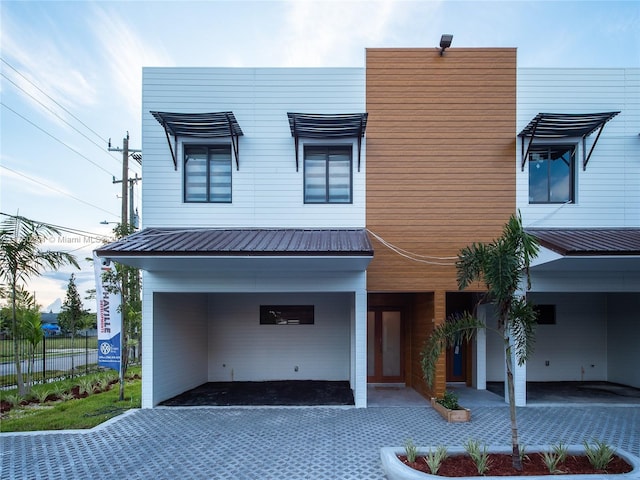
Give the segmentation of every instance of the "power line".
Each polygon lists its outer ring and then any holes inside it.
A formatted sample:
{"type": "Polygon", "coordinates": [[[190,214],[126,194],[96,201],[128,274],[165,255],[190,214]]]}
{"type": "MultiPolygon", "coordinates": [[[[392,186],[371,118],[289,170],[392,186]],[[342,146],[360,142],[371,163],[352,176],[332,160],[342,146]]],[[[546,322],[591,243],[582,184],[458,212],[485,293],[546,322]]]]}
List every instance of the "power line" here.
{"type": "Polygon", "coordinates": [[[39,91],[62,109],[81,124],[95,135],[101,140],[105,143],[107,143],[106,139],[92,129],[62,105],[49,95],[45,92],[33,82],[24,75],[3,58],[0,57],[0,60],[8,66],[19,75],[32,85],[39,91]]]}
{"type": "MultiPolygon", "coordinates": [[[[58,230],[78,235],[82,235],[99,237],[103,237],[104,235],[78,229],[72,227],[68,227],[57,225],[42,221],[34,219],[28,219],[34,223],[50,226],[58,230]]],[[[0,215],[2,215],[13,218],[19,218],[17,217],[26,218],[25,216],[9,214],[4,212],[0,212],[0,215]]]]}
{"type": "Polygon", "coordinates": [[[101,146],[78,129],[56,112],[24,89],[19,85],[9,78],[3,73],[0,73],[3,77],[17,88],[30,97],[44,108],[54,115],[90,142],[99,148],[103,152],[107,153],[113,160],[119,161],[118,158],[108,154],[104,149],[104,146],[101,146]]]}
{"type": "Polygon", "coordinates": [[[1,167],[18,175],[32,182],[71,198],[82,203],[97,209],[114,216],[117,217],[117,214],[111,212],[91,203],[81,199],[61,190],[56,188],[34,179],[22,173],[12,169],[4,165],[0,165],[1,167]]]}
{"type": "MultiPolygon", "coordinates": [[[[90,232],[70,227],[66,227],[45,222],[29,218],[32,222],[54,228],[61,233],[67,233],[76,236],[83,237],[85,244],[76,248],[65,250],[68,254],[77,251],[87,248],[89,245],[98,244],[104,245],[106,243],[115,240],[107,235],[90,232]]],[[[0,214],[12,218],[27,218],[19,215],[13,215],[2,212],[0,214]]]]}
{"type": "Polygon", "coordinates": [[[27,122],[47,135],[72,151],[109,175],[109,176],[114,177],[113,173],[108,171],[100,165],[95,162],[88,157],[76,150],[44,129],[13,109],[4,103],[0,101],[0,105],[6,108],[27,122]]]}

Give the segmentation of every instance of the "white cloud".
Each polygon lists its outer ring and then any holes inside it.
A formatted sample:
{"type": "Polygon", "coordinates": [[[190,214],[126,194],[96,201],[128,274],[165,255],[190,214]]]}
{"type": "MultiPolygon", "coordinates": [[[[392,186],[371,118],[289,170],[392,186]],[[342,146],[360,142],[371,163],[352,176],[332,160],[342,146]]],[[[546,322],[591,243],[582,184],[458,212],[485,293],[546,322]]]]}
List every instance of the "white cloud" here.
{"type": "Polygon", "coordinates": [[[123,97],[128,113],[138,124],[140,123],[142,80],[142,67],[147,65],[160,66],[168,66],[172,65],[171,57],[165,52],[152,46],[146,39],[144,35],[137,33],[135,28],[126,22],[120,14],[123,10],[107,10],[95,6],[94,12],[90,17],[90,23],[100,25],[100,29],[95,29],[95,34],[100,44],[100,49],[104,58],[104,65],[114,84],[112,90],[123,97]]]}
{"type": "Polygon", "coordinates": [[[88,106],[95,105],[98,96],[92,82],[78,68],[78,58],[71,53],[78,47],[69,42],[57,27],[59,35],[54,42],[49,36],[42,35],[37,25],[31,25],[29,18],[3,9],[3,26],[0,39],[3,58],[8,61],[15,70],[6,65],[2,66],[2,72],[26,92],[26,97],[32,102],[40,102],[50,108],[59,111],[55,101],[71,111],[79,106],[88,106]],[[38,86],[39,90],[33,84],[38,86]]]}
{"type": "Polygon", "coordinates": [[[287,28],[290,32],[287,42],[288,55],[285,59],[285,66],[336,66],[347,65],[352,66],[364,64],[364,47],[376,44],[393,33],[392,27],[397,17],[404,15],[403,9],[407,6],[396,1],[386,0],[384,1],[368,2],[356,1],[346,2],[294,1],[290,2],[290,12],[287,18],[287,28]],[[357,61],[352,57],[359,54],[357,61]]]}

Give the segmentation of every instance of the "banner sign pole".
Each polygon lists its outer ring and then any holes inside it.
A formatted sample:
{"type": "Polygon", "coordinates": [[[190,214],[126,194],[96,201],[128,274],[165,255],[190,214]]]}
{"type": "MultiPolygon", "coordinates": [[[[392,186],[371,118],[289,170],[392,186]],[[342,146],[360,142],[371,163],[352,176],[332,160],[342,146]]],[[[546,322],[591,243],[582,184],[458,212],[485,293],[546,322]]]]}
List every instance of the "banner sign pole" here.
{"type": "Polygon", "coordinates": [[[121,372],[121,313],[119,309],[121,302],[121,295],[118,293],[112,293],[105,289],[103,277],[103,272],[113,272],[115,275],[115,265],[110,260],[97,257],[95,250],[93,254],[96,283],[97,317],[98,343],[98,365],[121,372]]]}

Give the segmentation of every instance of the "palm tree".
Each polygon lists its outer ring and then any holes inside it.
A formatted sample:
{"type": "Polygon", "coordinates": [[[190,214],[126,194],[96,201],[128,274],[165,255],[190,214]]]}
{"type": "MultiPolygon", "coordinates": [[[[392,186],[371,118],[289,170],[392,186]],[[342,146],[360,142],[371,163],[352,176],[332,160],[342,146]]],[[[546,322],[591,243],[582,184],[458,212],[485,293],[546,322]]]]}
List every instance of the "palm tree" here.
{"type": "Polygon", "coordinates": [[[41,317],[37,306],[34,301],[31,308],[26,309],[22,312],[23,316],[20,329],[23,336],[27,341],[28,349],[28,356],[26,382],[26,391],[29,392],[33,383],[36,349],[37,347],[43,339],[44,335],[41,325],[41,317]]]}
{"type": "Polygon", "coordinates": [[[65,252],[46,250],[40,250],[39,245],[52,236],[59,235],[59,231],[53,226],[31,220],[24,217],[2,214],[7,217],[0,227],[0,279],[9,287],[12,306],[12,325],[15,361],[19,395],[25,395],[25,388],[22,375],[17,336],[16,294],[18,286],[33,276],[39,276],[45,268],[56,269],[64,265],[69,264],[79,268],[74,256],[65,252]]]}
{"type": "MultiPolygon", "coordinates": [[[[487,287],[486,300],[495,305],[498,317],[498,330],[504,341],[508,396],[510,412],[512,447],[512,459],[514,468],[522,471],[516,414],[513,375],[513,356],[519,365],[523,365],[533,352],[536,315],[532,305],[528,302],[523,291],[530,289],[529,265],[532,259],[537,255],[539,248],[536,240],[524,231],[520,215],[513,214],[504,227],[502,236],[488,244],[476,243],[464,248],[460,251],[456,265],[458,286],[462,291],[474,282],[483,282],[487,287]]],[[[479,328],[487,327],[469,313],[453,318],[436,328],[430,338],[425,344],[422,354],[422,365],[426,381],[432,386],[436,364],[442,351],[461,337],[469,340],[479,328]]]]}

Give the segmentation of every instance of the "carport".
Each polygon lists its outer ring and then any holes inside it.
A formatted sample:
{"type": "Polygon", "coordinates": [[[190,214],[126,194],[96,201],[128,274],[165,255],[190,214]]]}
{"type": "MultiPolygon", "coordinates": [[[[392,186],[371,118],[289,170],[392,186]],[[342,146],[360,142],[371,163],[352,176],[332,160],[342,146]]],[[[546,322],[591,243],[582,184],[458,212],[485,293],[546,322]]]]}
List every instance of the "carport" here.
{"type": "Polygon", "coordinates": [[[366,407],[366,268],[374,253],[364,229],[152,229],[141,231],[97,250],[98,256],[143,269],[143,408],[149,408],[175,396],[209,382],[249,382],[303,380],[347,382],[353,392],[355,407],[366,407]]]}
{"type": "MultiPolygon", "coordinates": [[[[535,383],[572,382],[576,385],[607,385],[640,388],[640,372],[636,367],[640,362],[639,343],[640,335],[640,228],[614,228],[565,229],[527,229],[540,243],[541,251],[531,266],[531,288],[526,295],[539,309],[535,352],[524,366],[515,368],[516,403],[521,406],[527,403],[528,385],[535,383]]],[[[504,356],[501,341],[497,336],[486,334],[486,382],[504,382],[504,356]]],[[[575,391],[587,394],[587,389],[581,388],[575,391]]],[[[478,356],[478,362],[482,364],[483,359],[478,356]]]]}

